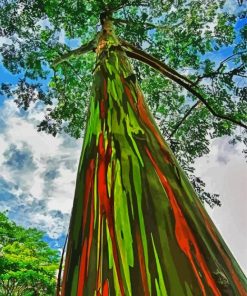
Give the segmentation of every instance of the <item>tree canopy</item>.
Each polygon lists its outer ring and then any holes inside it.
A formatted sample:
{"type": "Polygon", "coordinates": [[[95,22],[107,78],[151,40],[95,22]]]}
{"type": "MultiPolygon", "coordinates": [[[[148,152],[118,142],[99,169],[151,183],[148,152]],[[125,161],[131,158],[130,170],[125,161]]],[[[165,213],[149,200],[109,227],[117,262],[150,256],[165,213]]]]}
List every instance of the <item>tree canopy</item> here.
{"type": "Polygon", "coordinates": [[[59,255],[57,250],[52,250],[43,240],[43,233],[33,228],[26,229],[9,220],[5,213],[0,213],[0,291],[0,295],[5,296],[10,296],[21,295],[25,296],[44,295],[54,295],[56,280],[55,273],[58,268],[59,260],[59,255]]]}
{"type": "Polygon", "coordinates": [[[185,1],[159,1],[155,0],[145,1],[111,1],[105,0],[95,1],[19,0],[11,1],[5,0],[0,3],[0,36],[6,38],[1,47],[4,66],[12,73],[18,75],[19,83],[12,85],[3,82],[1,89],[8,97],[14,97],[18,106],[26,110],[32,102],[41,101],[44,107],[44,119],[38,126],[38,131],[45,131],[54,135],[63,130],[76,138],[82,137],[86,121],[88,104],[90,95],[90,85],[95,57],[93,52],[83,56],[77,54],[55,66],[55,62],[63,55],[95,38],[100,26],[100,14],[104,11],[111,11],[117,34],[121,38],[156,58],[175,71],[180,79],[187,80],[185,88],[181,85],[151,69],[146,65],[133,60],[134,68],[149,105],[160,126],[161,130],[182,166],[188,174],[199,194],[200,198],[211,205],[220,204],[217,194],[212,194],[204,191],[204,181],[194,175],[194,159],[209,153],[210,140],[218,137],[229,136],[229,141],[233,144],[240,142],[247,145],[246,128],[247,121],[246,76],[247,51],[246,44],[247,35],[246,16],[246,8],[241,1],[199,1],[195,0],[185,1]]]}

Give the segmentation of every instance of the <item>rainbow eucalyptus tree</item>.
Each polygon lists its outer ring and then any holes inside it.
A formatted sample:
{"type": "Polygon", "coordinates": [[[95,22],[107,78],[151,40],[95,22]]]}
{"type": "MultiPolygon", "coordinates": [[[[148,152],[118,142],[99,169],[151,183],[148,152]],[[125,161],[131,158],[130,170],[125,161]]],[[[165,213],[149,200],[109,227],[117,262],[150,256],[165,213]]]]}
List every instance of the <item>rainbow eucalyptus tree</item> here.
{"type": "MultiPolygon", "coordinates": [[[[82,117],[87,113],[83,110],[90,100],[82,153],[79,166],[61,287],[58,280],[58,294],[69,295],[247,295],[246,279],[205,210],[174,155],[173,150],[185,168],[190,171],[189,161],[208,152],[208,134],[211,138],[230,134],[232,142],[243,141],[246,128],[245,99],[246,89],[238,80],[246,74],[245,28],[240,30],[234,51],[217,66],[207,58],[200,62],[204,53],[217,51],[235,42],[234,27],[236,17],[217,10],[223,7],[224,1],[215,4],[210,1],[204,4],[193,1],[184,4],[163,3],[156,9],[157,1],[129,1],[96,1],[89,4],[64,2],[59,4],[54,1],[41,2],[37,1],[6,1],[2,11],[9,17],[4,19],[2,33],[16,43],[6,44],[2,50],[4,65],[14,73],[25,73],[15,89],[4,83],[1,89],[9,96],[16,94],[16,104],[27,109],[31,101],[40,100],[47,104],[54,104],[54,99],[58,100],[57,106],[48,109],[49,113],[38,129],[55,134],[61,128],[76,136],[81,129],[82,117]],[[56,37],[61,27],[67,39],[78,38],[92,40],[74,50],[68,49],[68,39],[63,45],[56,37]],[[172,149],[166,143],[144,99],[140,83],[151,107],[161,118],[160,126],[172,149]],[[96,55],[96,62],[92,67],[93,79],[89,101],[83,97],[87,92],[85,86],[91,76],[87,66],[92,64],[92,55],[96,55]],[[95,35],[85,24],[97,24],[96,18],[100,15],[102,29],[95,35]],[[49,91],[45,90],[40,81],[35,83],[31,80],[51,78],[49,91]],[[192,68],[189,76],[179,74],[188,66],[192,68]],[[153,73],[148,67],[162,74],[165,78],[153,73]],[[215,24],[214,30],[207,25],[213,20],[215,24]],[[242,134],[234,133],[237,126],[242,134]],[[146,66],[137,65],[133,60],[140,62],[146,66]],[[113,23],[118,26],[116,35],[113,23]],[[204,12],[202,5],[208,5],[204,12]],[[226,67],[228,61],[232,68],[226,67]],[[158,94],[164,92],[161,99],[158,94]]],[[[205,192],[201,199],[217,202],[205,192]]],[[[191,179],[197,185],[197,177],[191,179]]]]}
{"type": "MultiPolygon", "coordinates": [[[[146,104],[141,90],[129,61],[128,57],[137,59],[149,65],[187,89],[207,106],[207,102],[193,86],[193,82],[188,79],[155,58],[116,36],[110,15],[107,11],[101,14],[102,30],[94,40],[56,60],[54,66],[69,59],[70,56],[83,54],[93,49],[97,56],[94,74],[88,119],[78,174],[74,202],[71,219],[63,278],[62,295],[206,295],[247,295],[246,282],[243,274],[203,207],[169,147],[163,138],[146,104]]],[[[244,123],[234,120],[237,124],[246,128],[244,123]]],[[[221,118],[229,119],[227,115],[220,114],[221,118]]]]}

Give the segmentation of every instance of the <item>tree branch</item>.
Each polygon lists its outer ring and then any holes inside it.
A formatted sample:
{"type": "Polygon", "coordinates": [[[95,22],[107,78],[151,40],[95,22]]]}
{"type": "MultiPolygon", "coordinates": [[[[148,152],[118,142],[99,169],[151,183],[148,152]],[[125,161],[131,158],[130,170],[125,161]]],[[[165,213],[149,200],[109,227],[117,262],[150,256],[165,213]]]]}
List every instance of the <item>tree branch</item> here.
{"type": "Polygon", "coordinates": [[[193,82],[170,67],[156,58],[144,52],[143,50],[139,49],[133,45],[121,39],[120,40],[121,45],[125,48],[126,52],[127,55],[143,62],[149,65],[160,72],[165,75],[169,75],[173,77],[174,77],[174,79],[178,78],[183,81],[188,83],[189,84],[193,83],[193,82]]]}
{"type": "Polygon", "coordinates": [[[150,66],[158,71],[178,84],[182,86],[201,101],[207,108],[215,117],[229,121],[246,129],[247,129],[247,125],[238,120],[231,117],[231,115],[221,114],[214,110],[210,105],[206,99],[200,94],[198,90],[195,90],[192,86],[193,82],[187,78],[171,68],[167,65],[156,58],[148,54],[125,41],[120,39],[121,44],[127,55],[132,58],[136,59],[150,66]]]}
{"type": "Polygon", "coordinates": [[[168,139],[169,139],[176,133],[179,128],[184,122],[191,113],[201,102],[199,99],[185,114],[183,118],[176,124],[174,129],[170,135],[169,135],[168,139]]]}
{"type": "Polygon", "coordinates": [[[55,67],[59,64],[64,62],[71,58],[72,57],[74,57],[82,55],[90,51],[92,51],[96,49],[97,38],[94,38],[94,39],[78,48],[71,51],[62,55],[53,62],[52,66],[55,67]]]}

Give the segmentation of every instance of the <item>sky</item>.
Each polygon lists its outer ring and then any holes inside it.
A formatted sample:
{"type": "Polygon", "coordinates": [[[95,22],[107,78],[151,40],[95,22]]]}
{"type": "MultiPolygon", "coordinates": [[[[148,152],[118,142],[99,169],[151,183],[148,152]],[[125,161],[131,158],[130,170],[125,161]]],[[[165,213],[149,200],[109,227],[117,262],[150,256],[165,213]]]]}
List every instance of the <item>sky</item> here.
{"type": "MultiPolygon", "coordinates": [[[[43,117],[42,105],[38,103],[31,105],[30,109],[26,112],[21,111],[12,100],[0,97],[0,211],[8,210],[8,216],[17,223],[26,227],[35,227],[45,232],[45,238],[53,248],[61,248],[67,232],[72,204],[78,163],[83,139],[76,140],[65,134],[58,135],[55,139],[53,136],[37,132],[37,125],[43,117]]],[[[220,231],[224,239],[245,273],[247,274],[247,221],[246,217],[247,209],[246,195],[247,191],[247,165],[241,152],[242,146],[232,146],[228,144],[228,137],[212,141],[209,154],[196,161],[196,173],[206,182],[208,191],[221,194],[222,207],[207,208],[209,214],[220,231]]],[[[1,81],[13,82],[16,78],[0,66],[1,81]]]]}

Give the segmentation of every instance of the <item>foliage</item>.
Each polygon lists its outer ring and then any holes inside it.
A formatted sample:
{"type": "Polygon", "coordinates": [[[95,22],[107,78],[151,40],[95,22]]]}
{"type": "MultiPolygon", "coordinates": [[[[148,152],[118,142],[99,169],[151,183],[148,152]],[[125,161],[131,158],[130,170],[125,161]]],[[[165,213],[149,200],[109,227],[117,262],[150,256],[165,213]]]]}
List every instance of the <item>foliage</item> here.
{"type": "Polygon", "coordinates": [[[0,213],[0,285],[0,295],[5,296],[9,295],[13,296],[18,295],[26,296],[45,295],[54,295],[55,284],[56,282],[55,273],[58,268],[59,255],[57,251],[53,250],[42,240],[43,236],[43,233],[33,228],[26,229],[17,225],[8,218],[5,213],[0,213]]]}
{"type": "MultiPolygon", "coordinates": [[[[2,92],[10,96],[15,95],[18,106],[25,109],[33,102],[40,100],[44,103],[45,114],[44,119],[39,125],[37,129],[55,135],[62,130],[77,138],[82,136],[86,121],[94,59],[93,53],[71,59],[54,68],[53,63],[57,57],[94,38],[99,27],[99,14],[106,9],[113,11],[113,17],[119,36],[156,57],[181,73],[187,75],[200,90],[212,108],[221,114],[226,114],[239,121],[247,122],[246,77],[247,52],[246,43],[246,10],[244,6],[238,7],[237,1],[232,1],[233,12],[226,10],[225,1],[199,1],[195,0],[185,1],[160,1],[156,0],[144,1],[138,0],[124,1],[70,1],[46,0],[48,1],[20,0],[10,1],[6,0],[1,3],[0,19],[1,35],[9,40],[1,48],[4,66],[12,73],[21,77],[17,85],[2,84],[2,92]]],[[[140,83],[145,93],[147,101],[159,123],[164,135],[192,182],[198,181],[196,187],[200,197],[211,205],[220,203],[216,195],[204,191],[205,183],[194,175],[194,159],[209,153],[210,139],[228,135],[232,144],[239,142],[247,143],[246,130],[228,121],[214,117],[205,105],[196,103],[197,99],[179,86],[161,76],[146,66],[138,62],[133,62],[140,83]]]]}

